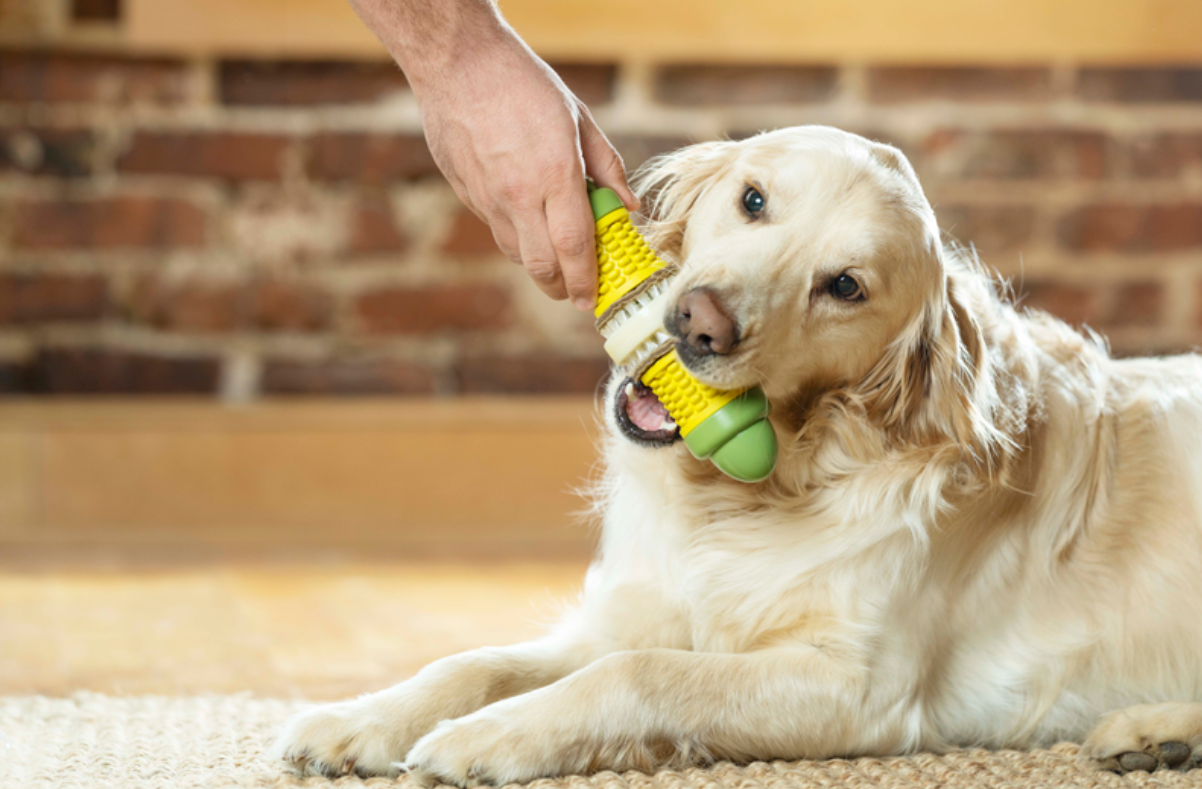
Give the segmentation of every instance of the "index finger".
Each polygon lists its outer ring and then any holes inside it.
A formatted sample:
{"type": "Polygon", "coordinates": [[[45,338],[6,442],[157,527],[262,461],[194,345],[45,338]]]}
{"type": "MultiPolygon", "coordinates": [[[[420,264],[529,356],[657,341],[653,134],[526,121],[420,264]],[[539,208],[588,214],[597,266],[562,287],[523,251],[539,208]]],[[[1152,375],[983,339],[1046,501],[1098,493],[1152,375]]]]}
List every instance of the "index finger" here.
{"type": "Polygon", "coordinates": [[[591,310],[596,302],[598,278],[594,221],[584,182],[582,177],[578,183],[578,188],[561,189],[549,195],[545,203],[548,234],[557,256],[565,287],[574,305],[580,310],[591,310]]]}

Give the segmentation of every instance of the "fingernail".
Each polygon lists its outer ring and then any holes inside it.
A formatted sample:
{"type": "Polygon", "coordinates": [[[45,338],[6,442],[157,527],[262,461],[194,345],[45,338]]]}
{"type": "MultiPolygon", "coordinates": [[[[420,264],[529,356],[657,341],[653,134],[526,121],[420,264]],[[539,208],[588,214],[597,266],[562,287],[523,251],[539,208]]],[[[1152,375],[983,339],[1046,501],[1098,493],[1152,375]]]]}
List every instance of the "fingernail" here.
{"type": "Polygon", "coordinates": [[[593,308],[592,300],[585,297],[579,297],[573,300],[573,303],[576,308],[582,311],[591,311],[593,308]]]}

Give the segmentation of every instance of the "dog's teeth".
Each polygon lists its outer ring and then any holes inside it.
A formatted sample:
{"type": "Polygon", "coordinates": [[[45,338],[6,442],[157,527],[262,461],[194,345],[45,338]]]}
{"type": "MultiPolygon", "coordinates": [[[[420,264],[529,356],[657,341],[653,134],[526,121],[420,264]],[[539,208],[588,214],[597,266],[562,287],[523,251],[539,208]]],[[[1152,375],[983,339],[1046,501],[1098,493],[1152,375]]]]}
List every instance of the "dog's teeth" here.
{"type": "Polygon", "coordinates": [[[625,393],[627,396],[629,398],[634,396],[634,388],[632,383],[627,383],[625,387],[625,393]]]}

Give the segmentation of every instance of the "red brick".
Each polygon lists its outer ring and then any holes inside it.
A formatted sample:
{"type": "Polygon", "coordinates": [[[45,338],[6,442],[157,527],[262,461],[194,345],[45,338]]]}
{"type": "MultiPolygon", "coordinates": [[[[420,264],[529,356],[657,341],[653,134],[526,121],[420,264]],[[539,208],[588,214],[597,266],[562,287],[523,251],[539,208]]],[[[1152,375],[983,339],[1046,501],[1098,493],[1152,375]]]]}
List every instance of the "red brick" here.
{"type": "Polygon", "coordinates": [[[30,375],[29,364],[23,361],[15,360],[0,360],[0,395],[24,393],[30,389],[30,375]]]}
{"type": "Polygon", "coordinates": [[[27,200],[15,204],[13,246],[24,249],[111,248],[169,248],[200,247],[205,241],[205,213],[194,204],[180,199],[140,197],[115,197],[90,200],[27,200]]]}
{"type": "Polygon", "coordinates": [[[98,275],[43,274],[0,274],[0,324],[21,324],[41,322],[78,321],[94,321],[103,318],[108,311],[109,301],[106,281],[98,275]]]}
{"type": "Polygon", "coordinates": [[[831,67],[734,65],[730,66],[700,65],[674,65],[661,68],[656,78],[655,95],[659,101],[672,105],[737,105],[826,102],[834,96],[837,83],[837,68],[831,67]]]}
{"type": "Polygon", "coordinates": [[[561,63],[550,63],[552,68],[576,96],[588,107],[612,102],[617,69],[611,64],[561,63]]]}
{"type": "Polygon", "coordinates": [[[1019,297],[1019,307],[1043,310],[1071,324],[1079,326],[1091,322],[1097,314],[1101,301],[1098,289],[1084,286],[1050,281],[1027,281],[1023,282],[1019,297]]]}
{"type": "Polygon", "coordinates": [[[127,307],[131,318],[166,330],[184,333],[219,333],[251,328],[266,330],[311,331],[327,327],[332,319],[333,303],[328,294],[281,280],[265,280],[247,283],[216,283],[197,280],[166,281],[153,277],[145,277],[133,288],[127,307]]]}
{"type": "Polygon", "coordinates": [[[983,254],[1006,252],[1021,248],[1030,242],[1035,223],[1036,214],[1033,207],[1025,205],[939,205],[937,213],[941,228],[964,244],[974,246],[983,254]]]}
{"type": "Polygon", "coordinates": [[[1025,296],[1020,306],[1042,309],[1075,326],[1088,325],[1094,328],[1104,330],[1137,326],[1156,326],[1164,315],[1165,289],[1161,283],[1141,281],[1088,285],[1080,285],[1045,280],[1024,283],[1025,296]]]}
{"type": "Polygon", "coordinates": [[[489,226],[468,209],[463,208],[456,215],[442,248],[444,253],[458,257],[473,257],[488,256],[493,257],[501,255],[489,226]]]}
{"type": "Polygon", "coordinates": [[[1185,169],[1202,169],[1202,133],[1194,132],[1184,132],[1141,136],[1133,140],[1129,147],[1128,156],[1131,173],[1137,177],[1158,178],[1179,178],[1185,169]]]}
{"type": "Polygon", "coordinates": [[[263,392],[269,395],[366,395],[389,394],[428,395],[434,392],[435,374],[425,365],[386,359],[331,359],[313,362],[270,360],[265,363],[260,384],[263,392]]]}
{"type": "Polygon", "coordinates": [[[313,177],[320,180],[356,180],[364,183],[381,184],[399,180],[410,180],[439,173],[423,137],[418,135],[349,133],[331,132],[318,135],[313,141],[313,150],[310,166],[313,177]]]}
{"type": "Polygon", "coordinates": [[[464,359],[459,363],[456,373],[461,392],[466,394],[489,393],[515,394],[520,393],[543,394],[560,393],[593,394],[609,374],[609,364],[606,358],[566,358],[550,356],[534,356],[532,357],[506,358],[493,357],[464,359]]]}
{"type": "Polygon", "coordinates": [[[182,62],[158,59],[123,59],[115,57],[22,51],[0,52],[0,101],[15,102],[56,102],[89,103],[97,102],[177,104],[187,100],[189,93],[186,69],[182,62]]]}
{"type": "Polygon", "coordinates": [[[56,349],[43,351],[33,362],[29,371],[29,389],[35,392],[51,394],[211,394],[217,390],[220,374],[220,362],[211,358],[174,358],[118,350],[98,349],[56,349]]]}
{"type": "Polygon", "coordinates": [[[349,250],[354,253],[393,252],[403,251],[408,245],[408,241],[396,225],[391,209],[386,200],[362,200],[354,207],[351,219],[349,250]]]}
{"type": "Polygon", "coordinates": [[[494,330],[508,327],[512,322],[512,311],[508,292],[499,286],[483,284],[467,284],[454,286],[406,287],[392,287],[363,294],[356,301],[356,311],[365,331],[372,334],[414,334],[449,330],[472,331],[494,330]]]}
{"type": "Polygon", "coordinates": [[[390,60],[377,62],[332,61],[227,61],[220,64],[219,87],[221,101],[228,105],[293,106],[333,104],[357,104],[370,103],[400,91],[408,91],[408,83],[398,66],[390,60]]]}
{"type": "Polygon", "coordinates": [[[1134,282],[1124,284],[1114,289],[1111,295],[1110,304],[1101,317],[1097,325],[1101,328],[1114,328],[1132,326],[1155,326],[1161,321],[1165,308],[1165,288],[1158,282],[1134,282]]]}
{"type": "MultiPolygon", "coordinates": [[[[257,61],[235,60],[221,63],[219,79],[221,101],[230,105],[293,106],[332,104],[371,103],[408,87],[401,70],[391,60],[368,63],[348,61],[257,61]]],[[[569,88],[587,105],[600,105],[612,100],[616,68],[613,64],[553,63],[552,67],[569,88]]]]}
{"type": "Polygon", "coordinates": [[[1097,179],[1110,175],[1114,172],[1112,142],[1100,132],[1050,129],[974,131],[943,129],[933,133],[925,140],[921,154],[925,165],[945,177],[971,178],[1026,179],[1071,178],[1097,179]]]}
{"type": "Polygon", "coordinates": [[[1202,247],[1202,203],[1141,205],[1125,204],[1097,204],[1079,208],[1061,219],[1057,233],[1061,245],[1073,250],[1125,252],[1171,251],[1202,247]]]}
{"type": "Polygon", "coordinates": [[[1079,72],[1077,92],[1080,97],[1089,101],[1110,101],[1128,103],[1166,103],[1202,101],[1202,67],[1154,67],[1132,68],[1118,67],[1114,68],[1085,68],[1079,72]]]}
{"type": "Polygon", "coordinates": [[[45,175],[67,178],[85,177],[93,174],[95,167],[96,138],[91,130],[77,128],[0,128],[0,170],[15,170],[34,175],[45,175]]]}
{"type": "Polygon", "coordinates": [[[251,288],[249,300],[249,316],[255,326],[265,330],[312,331],[327,328],[332,321],[334,304],[330,295],[313,288],[281,280],[268,280],[257,283],[251,288]]]}
{"type": "Polygon", "coordinates": [[[120,19],[120,0],[72,0],[71,7],[71,18],[75,21],[92,21],[115,22],[120,19]]]}
{"type": "Polygon", "coordinates": [[[1175,250],[1202,246],[1202,205],[1196,204],[1150,206],[1147,213],[1147,231],[1149,247],[1156,250],[1175,250]]]}
{"type": "Polygon", "coordinates": [[[150,276],[139,281],[132,290],[128,305],[129,316],[134,320],[150,324],[161,329],[185,333],[216,333],[232,331],[240,326],[240,288],[235,284],[215,284],[192,281],[166,282],[150,276]]]}
{"type": "Polygon", "coordinates": [[[117,162],[118,169],[125,172],[181,175],[216,178],[233,181],[254,180],[276,180],[280,178],[284,155],[294,140],[286,135],[231,132],[140,132],[135,134],[128,148],[117,162]]]}
{"type": "Polygon", "coordinates": [[[934,100],[965,102],[984,101],[1026,101],[1047,99],[1050,94],[1050,72],[1043,68],[940,67],[876,67],[868,70],[868,93],[871,100],[882,103],[934,100]]]}

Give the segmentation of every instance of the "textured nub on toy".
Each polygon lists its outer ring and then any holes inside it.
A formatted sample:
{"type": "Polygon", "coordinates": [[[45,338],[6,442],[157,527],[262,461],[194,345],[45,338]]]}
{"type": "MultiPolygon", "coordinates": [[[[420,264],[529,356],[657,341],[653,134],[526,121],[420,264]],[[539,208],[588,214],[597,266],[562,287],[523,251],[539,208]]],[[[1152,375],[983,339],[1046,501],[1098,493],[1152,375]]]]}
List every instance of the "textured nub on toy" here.
{"type": "Polygon", "coordinates": [[[668,282],[675,271],[653,252],[635,226],[617,195],[609,189],[596,189],[590,184],[590,198],[596,222],[599,285],[597,309],[598,329],[606,339],[605,349],[618,366],[639,372],[639,382],[653,393],[669,417],[662,425],[676,425],[689,450],[698,458],[710,458],[720,470],[741,481],[758,481],[768,477],[775,465],[777,447],[775,435],[768,420],[769,403],[758,386],[746,391],[714,389],[692,377],[673,349],[673,340],[661,323],[667,310],[668,282]]]}

